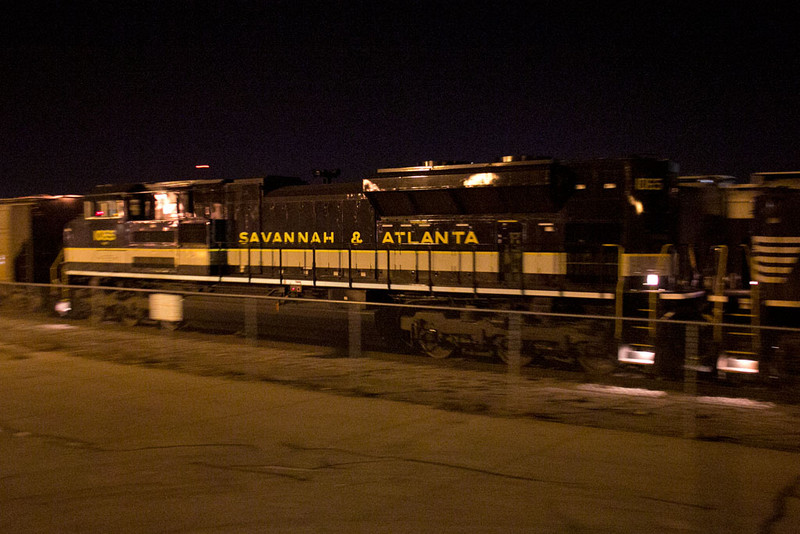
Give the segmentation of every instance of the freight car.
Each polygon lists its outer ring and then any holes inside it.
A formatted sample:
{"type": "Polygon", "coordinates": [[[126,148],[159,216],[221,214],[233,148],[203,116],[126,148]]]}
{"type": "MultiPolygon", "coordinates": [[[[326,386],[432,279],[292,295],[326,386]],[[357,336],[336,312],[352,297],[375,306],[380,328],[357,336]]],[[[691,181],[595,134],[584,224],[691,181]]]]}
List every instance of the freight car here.
{"type": "Polygon", "coordinates": [[[76,217],[82,210],[82,199],[78,196],[54,196],[40,195],[20,198],[0,199],[0,282],[12,282],[46,284],[51,282],[52,268],[62,251],[63,228],[68,221],[76,217]]]}

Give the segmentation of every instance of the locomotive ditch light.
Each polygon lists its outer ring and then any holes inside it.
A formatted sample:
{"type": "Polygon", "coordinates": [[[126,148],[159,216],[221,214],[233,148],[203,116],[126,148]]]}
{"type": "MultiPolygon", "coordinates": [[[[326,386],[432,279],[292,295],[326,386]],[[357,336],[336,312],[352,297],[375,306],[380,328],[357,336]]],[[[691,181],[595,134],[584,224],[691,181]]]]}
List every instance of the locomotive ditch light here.
{"type": "Polygon", "coordinates": [[[646,276],[645,285],[648,286],[658,286],[659,284],[659,276],[656,274],[649,274],[646,276]]]}
{"type": "Polygon", "coordinates": [[[759,362],[756,360],[738,357],[723,352],[718,358],[717,363],[717,370],[720,371],[733,373],[756,374],[759,372],[759,362]]]}
{"type": "Polygon", "coordinates": [[[56,313],[60,316],[64,316],[72,310],[71,306],[71,302],[68,300],[57,301],[54,307],[56,313]]]}
{"type": "Polygon", "coordinates": [[[639,350],[627,345],[620,345],[618,349],[618,362],[641,365],[653,365],[655,362],[655,352],[648,350],[639,350]]]}

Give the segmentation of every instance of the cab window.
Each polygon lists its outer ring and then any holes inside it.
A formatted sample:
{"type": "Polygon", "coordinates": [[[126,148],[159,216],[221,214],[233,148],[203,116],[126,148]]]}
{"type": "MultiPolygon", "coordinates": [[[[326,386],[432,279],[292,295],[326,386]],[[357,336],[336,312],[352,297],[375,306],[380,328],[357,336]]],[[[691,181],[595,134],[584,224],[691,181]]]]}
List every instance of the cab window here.
{"type": "Polygon", "coordinates": [[[125,214],[125,202],[121,199],[108,199],[104,200],[89,200],[84,202],[84,215],[86,219],[95,218],[123,218],[125,214]]]}

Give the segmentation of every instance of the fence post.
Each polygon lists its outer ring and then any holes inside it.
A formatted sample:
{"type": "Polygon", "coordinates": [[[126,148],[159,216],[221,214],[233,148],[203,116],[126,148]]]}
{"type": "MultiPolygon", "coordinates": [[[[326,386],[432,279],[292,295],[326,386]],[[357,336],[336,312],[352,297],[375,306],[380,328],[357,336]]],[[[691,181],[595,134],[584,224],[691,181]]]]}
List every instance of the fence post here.
{"type": "Polygon", "coordinates": [[[521,350],[522,346],[521,333],[521,316],[517,313],[509,314],[508,323],[507,342],[508,372],[517,375],[521,374],[521,350]]]}
{"type": "Polygon", "coordinates": [[[699,325],[691,324],[686,325],[685,342],[684,383],[684,392],[691,397],[688,403],[687,411],[685,415],[685,424],[684,433],[686,438],[694,438],[697,436],[696,417],[697,375],[699,362],[698,354],[699,334],[699,325]]]}
{"type": "Polygon", "coordinates": [[[512,413],[519,413],[523,408],[523,400],[521,397],[521,391],[520,384],[522,380],[521,371],[521,349],[522,345],[521,336],[521,314],[513,313],[508,316],[506,338],[506,354],[508,369],[506,383],[505,409],[512,413]]]}
{"type": "Polygon", "coordinates": [[[257,345],[258,341],[258,303],[257,299],[251,298],[245,298],[245,335],[248,341],[252,345],[257,345]]]}
{"type": "MultiPolygon", "coordinates": [[[[94,326],[98,325],[102,322],[104,311],[102,290],[96,289],[90,289],[89,293],[90,309],[90,323],[94,326]]],[[[96,278],[92,278],[89,283],[90,288],[99,286],[99,280],[96,278]]]]}
{"type": "Polygon", "coordinates": [[[359,358],[362,354],[362,341],[360,305],[356,305],[348,305],[348,355],[352,358],[359,358]]]}

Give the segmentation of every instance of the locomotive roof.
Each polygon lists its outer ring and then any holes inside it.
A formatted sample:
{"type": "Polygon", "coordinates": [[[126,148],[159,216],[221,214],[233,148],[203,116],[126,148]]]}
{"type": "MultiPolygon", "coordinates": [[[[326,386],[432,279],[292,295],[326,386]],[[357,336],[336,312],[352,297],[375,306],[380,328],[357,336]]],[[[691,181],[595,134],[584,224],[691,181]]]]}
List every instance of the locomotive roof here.
{"type": "Polygon", "coordinates": [[[157,182],[148,182],[121,184],[102,184],[94,187],[91,194],[95,195],[100,194],[127,193],[133,193],[166,189],[184,189],[197,186],[210,185],[217,185],[229,182],[230,180],[221,179],[211,180],[184,180],[157,182]]]}
{"type": "Polygon", "coordinates": [[[739,182],[734,176],[724,175],[692,175],[690,176],[679,176],[678,181],[681,186],[693,184],[735,184],[739,182]]]}
{"type": "Polygon", "coordinates": [[[378,213],[384,216],[414,216],[434,213],[459,214],[550,212],[557,210],[565,201],[573,187],[574,171],[552,159],[538,159],[476,164],[435,164],[412,167],[379,170],[376,176],[362,181],[363,191],[378,213]]]}
{"type": "Polygon", "coordinates": [[[347,195],[358,194],[362,192],[362,187],[360,182],[346,182],[342,183],[302,185],[295,185],[277,188],[265,194],[266,197],[283,197],[312,196],[316,197],[334,195],[347,195]]]}
{"type": "Polygon", "coordinates": [[[91,193],[92,196],[113,194],[138,193],[150,191],[198,189],[210,188],[216,186],[257,184],[262,185],[265,191],[275,190],[283,187],[304,184],[305,182],[299,178],[275,175],[268,175],[264,177],[236,179],[193,179],[157,182],[146,182],[123,184],[106,184],[95,186],[91,193]]]}
{"type": "Polygon", "coordinates": [[[794,188],[800,188],[800,171],[785,171],[781,172],[761,172],[751,174],[750,183],[758,185],[773,186],[782,186],[794,188]]]}
{"type": "Polygon", "coordinates": [[[32,195],[32,196],[5,198],[0,198],[0,204],[28,204],[51,201],[58,200],[73,200],[82,198],[82,195],[32,195]]]}
{"type": "Polygon", "coordinates": [[[559,169],[557,162],[551,159],[535,160],[505,161],[490,163],[476,163],[436,164],[430,161],[428,165],[410,167],[379,169],[376,176],[363,180],[363,191],[368,192],[412,190],[424,190],[497,186],[527,186],[550,185],[553,171],[559,169]]]}

